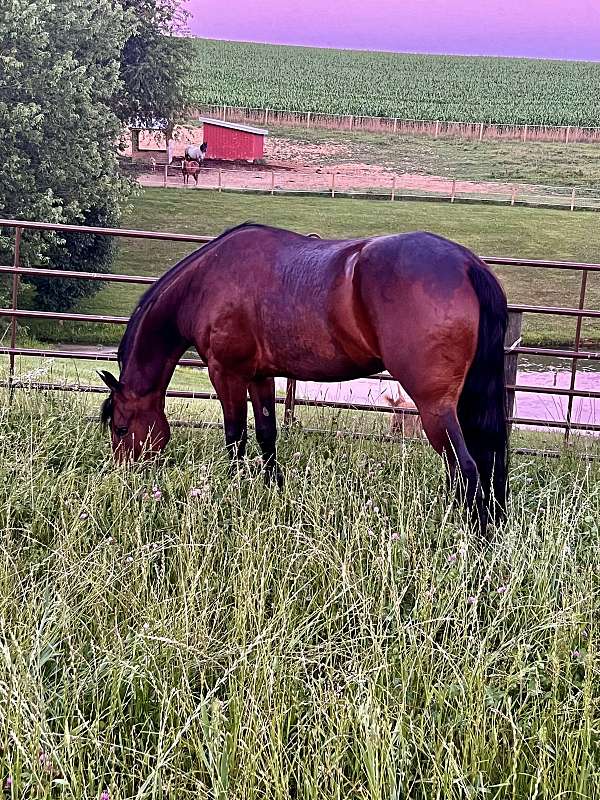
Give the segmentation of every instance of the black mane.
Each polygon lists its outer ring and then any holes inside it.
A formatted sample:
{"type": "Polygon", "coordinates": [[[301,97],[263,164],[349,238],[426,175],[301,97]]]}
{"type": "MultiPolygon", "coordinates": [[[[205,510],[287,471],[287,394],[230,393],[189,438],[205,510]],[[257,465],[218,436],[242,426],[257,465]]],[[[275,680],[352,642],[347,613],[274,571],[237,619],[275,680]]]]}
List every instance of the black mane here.
{"type": "MultiPolygon", "coordinates": [[[[257,223],[249,222],[244,222],[225,231],[209,242],[182,259],[165,273],[143,294],[131,316],[124,335],[118,347],[117,356],[119,367],[122,372],[127,361],[136,332],[144,311],[148,309],[165,286],[177,275],[189,265],[190,261],[197,257],[198,253],[210,248],[232,232],[248,227],[266,227],[257,223]]],[[[103,405],[102,418],[112,413],[112,407],[105,410],[103,405]]]]}
{"type": "Polygon", "coordinates": [[[112,393],[106,398],[102,404],[100,414],[100,421],[103,426],[107,426],[112,418],[113,414],[113,398],[112,393]]]}

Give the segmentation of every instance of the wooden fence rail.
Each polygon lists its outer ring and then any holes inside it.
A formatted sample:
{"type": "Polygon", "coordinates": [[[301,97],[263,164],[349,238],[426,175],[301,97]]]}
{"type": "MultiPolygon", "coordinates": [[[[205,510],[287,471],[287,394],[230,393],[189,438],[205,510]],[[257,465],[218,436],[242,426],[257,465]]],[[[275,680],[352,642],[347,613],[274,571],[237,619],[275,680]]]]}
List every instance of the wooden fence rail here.
{"type": "MultiPolygon", "coordinates": [[[[276,196],[311,195],[326,195],[332,197],[355,197],[378,200],[386,198],[392,201],[416,199],[426,199],[452,203],[463,202],[495,203],[513,207],[526,205],[555,208],[573,211],[584,210],[600,210],[600,190],[594,187],[541,185],[510,181],[500,182],[485,181],[483,186],[467,179],[450,178],[439,180],[440,187],[418,188],[409,185],[403,176],[390,173],[387,185],[383,184],[379,175],[371,185],[361,188],[345,188],[340,185],[339,171],[325,171],[314,176],[314,182],[301,189],[296,188],[293,175],[276,169],[258,169],[254,171],[250,166],[242,170],[204,165],[198,173],[198,183],[185,187],[190,189],[197,188],[234,192],[270,194],[276,196]]],[[[161,183],[164,188],[184,188],[181,170],[176,163],[164,166],[164,176],[161,183]]],[[[143,185],[158,185],[158,180],[147,184],[142,181],[143,185]]]]}
{"type": "Polygon", "coordinates": [[[567,144],[577,142],[600,142],[600,127],[595,126],[526,124],[486,121],[464,121],[403,119],[399,117],[381,117],[351,114],[341,115],[315,111],[255,108],[221,105],[203,105],[188,109],[189,116],[212,116],[231,122],[269,124],[273,126],[335,129],[379,132],[389,132],[395,134],[461,137],[480,141],[502,139],[528,141],[552,141],[567,144]]]}

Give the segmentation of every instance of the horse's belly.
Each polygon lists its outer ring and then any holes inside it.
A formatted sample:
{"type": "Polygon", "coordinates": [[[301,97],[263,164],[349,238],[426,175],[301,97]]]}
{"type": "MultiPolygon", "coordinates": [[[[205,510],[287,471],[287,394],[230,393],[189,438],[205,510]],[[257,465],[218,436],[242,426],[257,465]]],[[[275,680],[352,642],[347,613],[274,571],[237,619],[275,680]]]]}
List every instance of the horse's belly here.
{"type": "Polygon", "coordinates": [[[367,377],[380,371],[384,366],[379,362],[372,362],[363,366],[348,362],[346,363],[331,364],[326,367],[322,365],[302,365],[284,370],[275,370],[272,374],[277,377],[285,377],[303,381],[332,382],[351,380],[367,377]]]}
{"type": "Polygon", "coordinates": [[[343,332],[325,312],[304,307],[296,309],[296,313],[291,312],[274,314],[272,308],[263,311],[262,317],[261,356],[260,360],[272,375],[312,381],[339,381],[367,376],[381,368],[380,360],[357,345],[348,332],[343,332]]]}
{"type": "Polygon", "coordinates": [[[316,335],[304,339],[295,334],[284,337],[279,337],[275,340],[271,340],[265,350],[268,355],[264,365],[269,373],[275,376],[288,377],[300,380],[331,382],[346,380],[368,376],[382,368],[381,362],[371,357],[352,357],[326,335],[316,335]]]}

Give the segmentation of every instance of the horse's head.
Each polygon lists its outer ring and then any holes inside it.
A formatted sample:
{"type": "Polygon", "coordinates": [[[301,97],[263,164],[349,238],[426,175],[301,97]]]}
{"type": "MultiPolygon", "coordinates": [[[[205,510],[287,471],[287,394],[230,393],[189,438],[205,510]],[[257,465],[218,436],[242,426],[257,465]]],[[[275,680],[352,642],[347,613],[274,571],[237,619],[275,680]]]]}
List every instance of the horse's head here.
{"type": "Polygon", "coordinates": [[[142,397],[129,390],[113,375],[105,370],[97,373],[110,390],[110,395],[102,405],[101,416],[102,423],[110,426],[113,454],[119,463],[131,460],[147,459],[156,455],[163,450],[170,438],[170,428],[164,412],[164,397],[159,393],[151,393],[142,397]]]}

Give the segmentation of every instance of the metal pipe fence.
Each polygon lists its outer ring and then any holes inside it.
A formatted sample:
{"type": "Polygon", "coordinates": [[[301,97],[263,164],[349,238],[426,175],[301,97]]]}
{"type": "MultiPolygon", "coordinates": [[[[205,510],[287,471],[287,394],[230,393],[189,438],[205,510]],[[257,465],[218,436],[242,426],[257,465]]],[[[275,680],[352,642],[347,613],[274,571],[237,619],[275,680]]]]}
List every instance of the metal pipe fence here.
{"type": "MultiPolygon", "coordinates": [[[[589,274],[600,273],[600,264],[497,257],[485,257],[485,261],[492,267],[518,267],[567,270],[581,273],[578,307],[509,304],[510,321],[505,348],[505,367],[511,424],[563,430],[567,442],[573,431],[600,433],[600,424],[593,421],[581,422],[573,419],[573,404],[576,397],[600,401],[600,391],[577,387],[580,361],[600,362],[600,351],[582,349],[582,323],[584,319],[600,319],[600,309],[585,308],[589,274]],[[520,341],[523,314],[539,314],[572,317],[576,325],[572,349],[523,346],[520,341]],[[568,388],[531,386],[516,382],[519,355],[565,359],[571,363],[568,388]],[[515,395],[532,393],[568,398],[565,421],[514,415],[515,395]]],[[[19,388],[70,391],[89,393],[106,393],[105,386],[22,381],[16,376],[15,359],[20,357],[72,359],[111,362],[117,361],[116,352],[104,353],[82,349],[63,350],[17,346],[17,324],[19,319],[45,319],[89,323],[126,325],[129,318],[124,316],[41,311],[19,308],[20,276],[37,276],[60,280],[68,278],[122,284],[148,285],[156,281],[156,277],[58,270],[24,266],[20,262],[21,245],[24,231],[76,232],[94,235],[195,243],[203,245],[214,237],[147,231],[90,227],[0,219],[0,228],[15,229],[12,265],[0,265],[0,275],[12,276],[11,307],[0,309],[0,316],[10,320],[10,346],[0,346],[0,354],[9,357],[8,379],[2,384],[12,391],[19,388]]],[[[298,397],[296,380],[287,380],[285,396],[276,399],[284,408],[284,425],[294,423],[296,407],[304,406],[395,414],[392,406],[298,397]]],[[[167,397],[214,400],[218,397],[212,392],[177,390],[168,390],[167,397]]],[[[199,358],[181,358],[180,366],[206,368],[205,362],[199,358]]],[[[372,380],[393,380],[388,372],[371,375],[372,380]]],[[[410,408],[401,411],[409,415],[418,413],[410,408]]]]}

